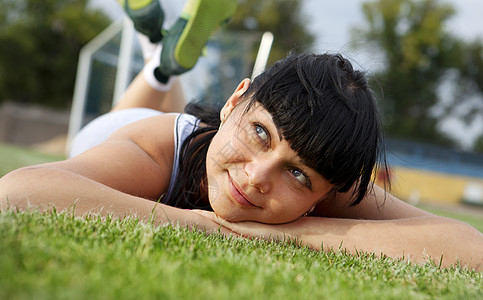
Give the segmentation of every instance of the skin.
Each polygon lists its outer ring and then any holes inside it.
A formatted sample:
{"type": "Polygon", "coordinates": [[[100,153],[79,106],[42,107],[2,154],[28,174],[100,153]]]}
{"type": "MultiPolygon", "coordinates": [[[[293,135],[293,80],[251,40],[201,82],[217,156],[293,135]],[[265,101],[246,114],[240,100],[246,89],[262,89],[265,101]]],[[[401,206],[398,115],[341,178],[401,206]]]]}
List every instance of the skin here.
{"type": "MultiPolygon", "coordinates": [[[[323,197],[332,189],[330,185],[302,163],[285,141],[279,139],[277,131],[267,114],[256,108],[242,117],[243,103],[240,97],[251,82],[245,79],[229,99],[221,112],[221,118],[224,122],[210,147],[207,159],[208,182],[211,204],[215,212],[180,209],[154,202],[168,189],[174,152],[173,137],[174,115],[164,115],[145,119],[123,127],[98,146],[68,160],[15,170],[0,179],[0,208],[36,209],[49,212],[55,205],[57,210],[69,210],[80,216],[87,214],[111,215],[117,217],[136,216],[143,220],[153,220],[158,224],[168,224],[200,228],[209,233],[214,232],[266,239],[294,239],[317,250],[344,249],[352,253],[369,252],[421,263],[432,260],[445,266],[457,264],[478,270],[483,269],[483,235],[469,225],[450,219],[438,217],[413,207],[386,193],[376,186],[368,194],[361,204],[355,207],[348,206],[350,195],[338,193],[334,197],[323,197]],[[228,145],[237,149],[237,155],[224,155],[223,147],[228,145]],[[254,205],[242,205],[244,199],[251,201],[254,205]],[[311,190],[305,186],[307,177],[311,183],[311,190]],[[313,207],[314,211],[307,217],[302,216],[313,207]],[[246,196],[239,198],[233,188],[246,196]],[[263,125],[262,130],[254,124],[263,125]]],[[[136,96],[163,98],[164,94],[151,89],[139,76],[130,87],[122,103],[125,107],[136,96]]]]}
{"type": "Polygon", "coordinates": [[[314,170],[306,166],[298,156],[296,152],[291,149],[289,143],[281,138],[277,129],[269,113],[259,104],[254,105],[249,111],[245,113],[247,101],[242,101],[241,97],[251,82],[247,79],[243,81],[221,111],[221,119],[225,121],[213,139],[207,154],[207,168],[210,205],[219,217],[232,221],[255,221],[265,223],[285,223],[295,220],[316,206],[320,199],[332,189],[332,185],[314,170]]]}

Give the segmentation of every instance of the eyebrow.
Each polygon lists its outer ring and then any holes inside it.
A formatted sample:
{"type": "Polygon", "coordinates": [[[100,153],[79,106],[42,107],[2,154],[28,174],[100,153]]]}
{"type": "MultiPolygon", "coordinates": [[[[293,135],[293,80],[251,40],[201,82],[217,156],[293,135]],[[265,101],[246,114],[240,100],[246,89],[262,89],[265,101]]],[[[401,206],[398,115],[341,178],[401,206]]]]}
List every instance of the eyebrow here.
{"type": "MultiPolygon", "coordinates": [[[[279,139],[279,141],[282,141],[283,139],[282,133],[280,129],[278,128],[273,119],[273,115],[272,117],[269,113],[270,117],[269,121],[273,124],[277,132],[279,139]]],[[[265,126],[268,130],[267,124],[265,124],[265,126]]]]}
{"type": "MultiPolygon", "coordinates": [[[[271,120],[270,120],[271,122],[274,126],[278,135],[279,139],[279,141],[282,141],[283,139],[282,132],[277,126],[274,122],[273,120],[273,116],[271,120]]],[[[268,129],[269,129],[266,125],[265,123],[265,127],[268,129]]]]}

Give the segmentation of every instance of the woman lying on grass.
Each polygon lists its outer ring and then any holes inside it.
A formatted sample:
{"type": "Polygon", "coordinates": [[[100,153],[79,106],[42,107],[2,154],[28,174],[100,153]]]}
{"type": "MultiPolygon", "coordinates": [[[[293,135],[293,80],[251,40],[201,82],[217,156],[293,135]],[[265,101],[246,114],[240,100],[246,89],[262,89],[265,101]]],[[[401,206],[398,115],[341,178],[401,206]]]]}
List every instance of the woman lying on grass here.
{"type": "Polygon", "coordinates": [[[317,250],[346,250],[351,253],[369,252],[420,263],[430,261],[445,266],[458,264],[479,270],[483,269],[483,235],[469,225],[450,219],[436,216],[411,206],[386,193],[370,181],[376,165],[385,166],[382,153],[380,122],[373,96],[362,73],[353,69],[350,62],[338,55],[305,55],[292,55],[279,62],[253,80],[243,80],[220,111],[210,111],[196,105],[188,105],[185,114],[164,113],[159,110],[176,110],[183,102],[176,79],[165,85],[152,82],[153,59],[133,82],[118,105],[109,113],[97,119],[83,129],[74,141],[70,158],[64,161],[24,168],[12,172],[0,179],[1,208],[56,210],[69,210],[80,216],[88,214],[112,215],[117,217],[134,216],[160,224],[169,224],[200,229],[210,233],[233,234],[252,238],[293,240],[317,250]]]}

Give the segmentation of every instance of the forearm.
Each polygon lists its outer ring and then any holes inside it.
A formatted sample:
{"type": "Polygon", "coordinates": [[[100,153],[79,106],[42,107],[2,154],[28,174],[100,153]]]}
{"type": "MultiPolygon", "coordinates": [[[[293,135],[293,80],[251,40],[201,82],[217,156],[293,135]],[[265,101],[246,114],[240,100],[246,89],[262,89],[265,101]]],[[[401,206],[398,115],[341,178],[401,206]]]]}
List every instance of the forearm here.
{"type": "Polygon", "coordinates": [[[344,193],[335,193],[335,199],[330,198],[320,203],[316,208],[313,214],[315,216],[335,218],[359,219],[372,220],[390,220],[425,216],[429,216],[430,214],[407,203],[398,199],[397,198],[376,185],[369,189],[369,190],[362,202],[355,206],[350,206],[351,201],[352,191],[344,193]]]}
{"type": "Polygon", "coordinates": [[[427,262],[430,260],[437,264],[441,263],[444,267],[460,263],[464,267],[468,267],[483,271],[483,235],[471,226],[454,220],[431,215],[426,216],[393,220],[369,220],[343,219],[316,217],[304,217],[290,223],[275,225],[252,222],[228,222],[211,213],[200,211],[199,213],[210,218],[233,232],[242,236],[260,238],[268,240],[293,241],[316,250],[333,251],[347,251],[352,254],[363,253],[372,253],[413,262],[418,264],[427,262]]]}
{"type": "Polygon", "coordinates": [[[152,207],[149,200],[139,199],[135,199],[137,203],[134,207],[132,204],[135,197],[120,192],[80,175],[64,170],[56,168],[33,167],[29,167],[12,172],[0,180],[0,191],[2,208],[8,206],[18,208],[23,210],[32,208],[39,209],[43,211],[48,210],[54,207],[58,210],[70,210],[77,215],[83,215],[87,213],[94,213],[103,215],[112,214],[119,216],[136,214],[145,215],[152,207]]]}
{"type": "Polygon", "coordinates": [[[323,218],[304,218],[297,221],[296,227],[304,229],[295,230],[287,223],[285,230],[301,243],[317,250],[336,250],[343,249],[353,254],[363,252],[381,254],[398,259],[403,259],[416,263],[424,263],[429,259],[438,264],[441,260],[443,267],[459,263],[463,266],[468,266],[478,269],[483,269],[483,235],[475,229],[468,225],[454,220],[433,216],[426,216],[396,220],[376,221],[323,218]]]}
{"type": "Polygon", "coordinates": [[[31,167],[15,171],[0,179],[0,209],[14,208],[22,210],[34,209],[42,211],[51,211],[54,207],[58,211],[68,211],[78,216],[84,216],[89,213],[104,216],[109,215],[120,218],[128,216],[136,217],[143,221],[151,221],[158,225],[167,224],[192,227],[214,231],[218,229],[219,225],[190,211],[179,209],[149,200],[123,193],[80,175],[62,169],[47,167],[31,167]]]}

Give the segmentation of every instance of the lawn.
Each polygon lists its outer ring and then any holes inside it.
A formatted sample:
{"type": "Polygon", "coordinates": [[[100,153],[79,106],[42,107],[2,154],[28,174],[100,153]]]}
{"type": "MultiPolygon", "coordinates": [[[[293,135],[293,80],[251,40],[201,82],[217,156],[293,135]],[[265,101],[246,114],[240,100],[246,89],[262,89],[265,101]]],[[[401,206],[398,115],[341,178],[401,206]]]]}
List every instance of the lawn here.
{"type": "Polygon", "coordinates": [[[119,220],[92,218],[84,219],[58,213],[43,215],[35,212],[25,213],[4,212],[0,214],[0,271],[0,299],[9,299],[222,299],[417,299],[438,298],[481,299],[483,295],[483,274],[454,269],[439,269],[434,265],[416,266],[387,259],[378,259],[369,255],[353,256],[341,254],[317,252],[294,245],[288,245],[236,238],[227,238],[168,227],[157,227],[141,223],[133,219],[119,220]]]}
{"type": "Polygon", "coordinates": [[[57,155],[53,155],[42,153],[22,147],[12,145],[4,144],[0,144],[0,177],[12,170],[22,167],[27,166],[48,162],[60,160],[64,158],[64,157],[57,155]]]}
{"type": "MultiPolygon", "coordinates": [[[[123,220],[103,219],[96,217],[78,218],[66,213],[41,214],[36,212],[19,212],[8,211],[0,213],[0,299],[278,299],[483,299],[483,274],[459,269],[440,269],[434,265],[416,266],[386,258],[380,259],[370,255],[353,256],[340,253],[317,252],[295,245],[224,237],[188,231],[182,228],[158,227],[143,223],[131,218],[123,220]]],[[[483,220],[475,218],[473,225],[483,226],[483,220]]]]}

